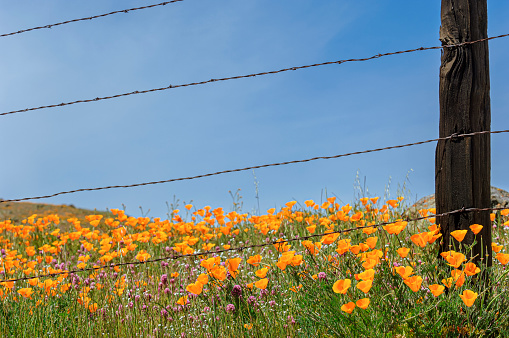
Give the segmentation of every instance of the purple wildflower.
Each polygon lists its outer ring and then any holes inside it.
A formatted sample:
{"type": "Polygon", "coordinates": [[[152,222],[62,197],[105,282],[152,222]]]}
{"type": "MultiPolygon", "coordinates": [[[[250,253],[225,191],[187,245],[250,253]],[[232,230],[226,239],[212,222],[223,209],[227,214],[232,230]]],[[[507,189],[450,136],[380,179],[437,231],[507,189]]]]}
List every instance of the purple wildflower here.
{"type": "Polygon", "coordinates": [[[233,286],[233,287],[231,292],[232,296],[236,297],[240,297],[242,294],[242,289],[240,285],[237,285],[233,286]]]}
{"type": "Polygon", "coordinates": [[[161,277],[160,281],[165,285],[166,285],[168,281],[168,277],[167,274],[163,274],[161,277]]]}

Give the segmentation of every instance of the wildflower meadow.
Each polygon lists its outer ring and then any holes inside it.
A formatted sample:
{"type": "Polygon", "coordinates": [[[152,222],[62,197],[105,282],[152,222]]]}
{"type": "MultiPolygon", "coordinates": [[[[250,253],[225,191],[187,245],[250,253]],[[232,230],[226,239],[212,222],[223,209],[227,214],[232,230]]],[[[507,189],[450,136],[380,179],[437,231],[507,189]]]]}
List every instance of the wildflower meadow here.
{"type": "Polygon", "coordinates": [[[111,216],[64,217],[57,215],[33,215],[18,222],[7,220],[0,222],[0,279],[0,337],[367,337],[509,337],[508,254],[509,208],[491,214],[493,241],[493,263],[491,267],[467,259],[468,247],[459,248],[467,231],[478,233],[482,226],[473,223],[468,230],[452,232],[455,239],[450,251],[438,255],[437,243],[441,240],[440,229],[434,218],[408,222],[408,218],[435,214],[435,209],[410,210],[403,197],[385,201],[377,197],[364,197],[352,204],[340,205],[333,196],[317,203],[311,200],[287,202],[280,210],[270,209],[259,215],[188,204],[170,211],[168,219],[128,216],[123,210],[111,209],[111,216]],[[42,275],[47,277],[8,281],[42,275]],[[336,231],[352,228],[356,230],[340,233],[336,231]]]}

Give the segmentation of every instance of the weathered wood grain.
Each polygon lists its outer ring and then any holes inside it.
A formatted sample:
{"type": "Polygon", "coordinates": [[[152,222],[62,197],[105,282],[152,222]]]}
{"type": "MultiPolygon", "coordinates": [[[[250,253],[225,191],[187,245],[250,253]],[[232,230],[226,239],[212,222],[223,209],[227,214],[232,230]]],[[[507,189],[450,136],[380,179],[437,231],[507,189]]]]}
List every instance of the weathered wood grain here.
{"type": "MultiPolygon", "coordinates": [[[[491,119],[490,112],[490,91],[488,41],[454,48],[443,49],[440,71],[440,115],[439,136],[443,137],[458,134],[490,130],[491,119]]],[[[490,208],[490,134],[471,137],[453,139],[438,143],[436,150],[436,163],[435,190],[437,213],[464,208],[490,208]]],[[[443,45],[455,44],[487,37],[487,0],[442,0],[440,38],[443,45]]],[[[472,254],[475,262],[483,258],[487,264],[491,266],[491,232],[489,212],[456,214],[439,218],[436,222],[441,225],[443,238],[440,251],[449,251],[450,232],[460,229],[469,229],[470,225],[476,223],[484,226],[483,230],[476,236],[477,243],[472,254]]],[[[472,243],[475,236],[470,230],[462,243],[466,244],[472,243]]]]}

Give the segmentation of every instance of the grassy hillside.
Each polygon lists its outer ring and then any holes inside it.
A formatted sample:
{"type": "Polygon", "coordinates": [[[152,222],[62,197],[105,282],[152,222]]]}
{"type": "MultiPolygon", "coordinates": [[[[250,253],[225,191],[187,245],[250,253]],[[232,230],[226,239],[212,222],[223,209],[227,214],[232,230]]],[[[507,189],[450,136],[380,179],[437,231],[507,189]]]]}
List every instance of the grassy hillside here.
{"type": "Polygon", "coordinates": [[[62,218],[76,217],[81,220],[85,218],[86,215],[97,214],[103,215],[105,217],[112,217],[113,215],[107,211],[100,211],[77,208],[73,205],[59,205],[25,202],[8,202],[6,203],[0,203],[0,221],[4,221],[10,219],[13,223],[18,223],[22,220],[35,214],[39,217],[47,216],[53,214],[57,214],[62,218]]]}

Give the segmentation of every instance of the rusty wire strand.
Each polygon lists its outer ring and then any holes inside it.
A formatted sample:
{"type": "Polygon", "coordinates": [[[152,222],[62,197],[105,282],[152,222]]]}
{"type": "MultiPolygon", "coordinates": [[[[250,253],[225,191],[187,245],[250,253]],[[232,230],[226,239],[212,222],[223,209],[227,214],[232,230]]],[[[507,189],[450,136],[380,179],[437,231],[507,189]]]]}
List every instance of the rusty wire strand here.
{"type": "Polygon", "coordinates": [[[305,159],[253,166],[237,169],[232,169],[216,172],[187,177],[156,181],[132,184],[128,185],[116,185],[92,188],[84,188],[61,192],[48,195],[5,200],[0,200],[0,203],[15,202],[55,197],[61,195],[89,191],[93,191],[109,189],[138,187],[142,186],[166,183],[178,181],[190,180],[223,174],[243,171],[268,167],[308,162],[318,160],[324,160],[374,152],[385,150],[400,148],[429,143],[431,142],[472,136],[482,134],[493,134],[509,132],[509,130],[501,130],[499,131],[485,131],[462,134],[454,134],[450,136],[441,138],[433,139],[406,144],[373,149],[355,152],[341,154],[330,156],[322,156],[305,159]]]}
{"type": "Polygon", "coordinates": [[[103,14],[82,18],[70,20],[53,24],[49,24],[44,26],[35,27],[14,32],[2,34],[1,33],[0,37],[4,37],[24,33],[30,31],[42,29],[49,28],[49,29],[53,27],[80,21],[90,20],[107,16],[120,13],[130,13],[128,12],[139,10],[151,8],[159,6],[164,6],[168,4],[173,3],[184,1],[185,0],[171,0],[173,1],[168,1],[156,4],[150,5],[134,8],[119,10],[103,14]]]}
{"type": "MultiPolygon", "coordinates": [[[[373,228],[395,223],[395,221],[390,221],[364,226],[328,232],[327,233],[315,234],[289,239],[284,239],[267,243],[244,246],[233,248],[211,251],[182,255],[181,254],[168,256],[142,261],[135,261],[111,264],[82,269],[64,271],[14,279],[2,280],[1,283],[13,282],[48,277],[54,277],[58,275],[100,270],[104,269],[129,265],[140,265],[174,259],[172,260],[188,257],[206,256],[212,254],[219,254],[224,252],[233,251],[241,252],[246,249],[259,248],[274,245],[283,245],[288,242],[293,242],[317,237],[321,237],[333,234],[338,234],[350,232],[356,230],[361,230],[367,228],[373,228]]],[[[457,213],[489,211],[503,210],[508,208],[506,207],[498,207],[494,208],[464,208],[438,214],[429,215],[403,220],[407,222],[411,222],[425,219],[445,216],[457,213]]]]}
{"type": "Polygon", "coordinates": [[[453,45],[449,45],[429,47],[422,47],[414,49],[386,53],[374,55],[366,58],[350,59],[346,59],[313,64],[308,65],[291,67],[278,70],[242,75],[221,78],[183,84],[171,85],[163,87],[145,90],[138,90],[130,92],[101,97],[97,97],[92,99],[85,99],[61,103],[23,109],[0,113],[0,116],[49,108],[61,107],[81,103],[86,103],[134,95],[185,87],[200,85],[216,82],[240,79],[259,76],[268,75],[320,66],[336,64],[342,64],[348,62],[355,62],[372,60],[386,56],[401,54],[419,51],[458,47],[509,36],[508,34],[490,37],[474,41],[465,42],[453,45]]]}

